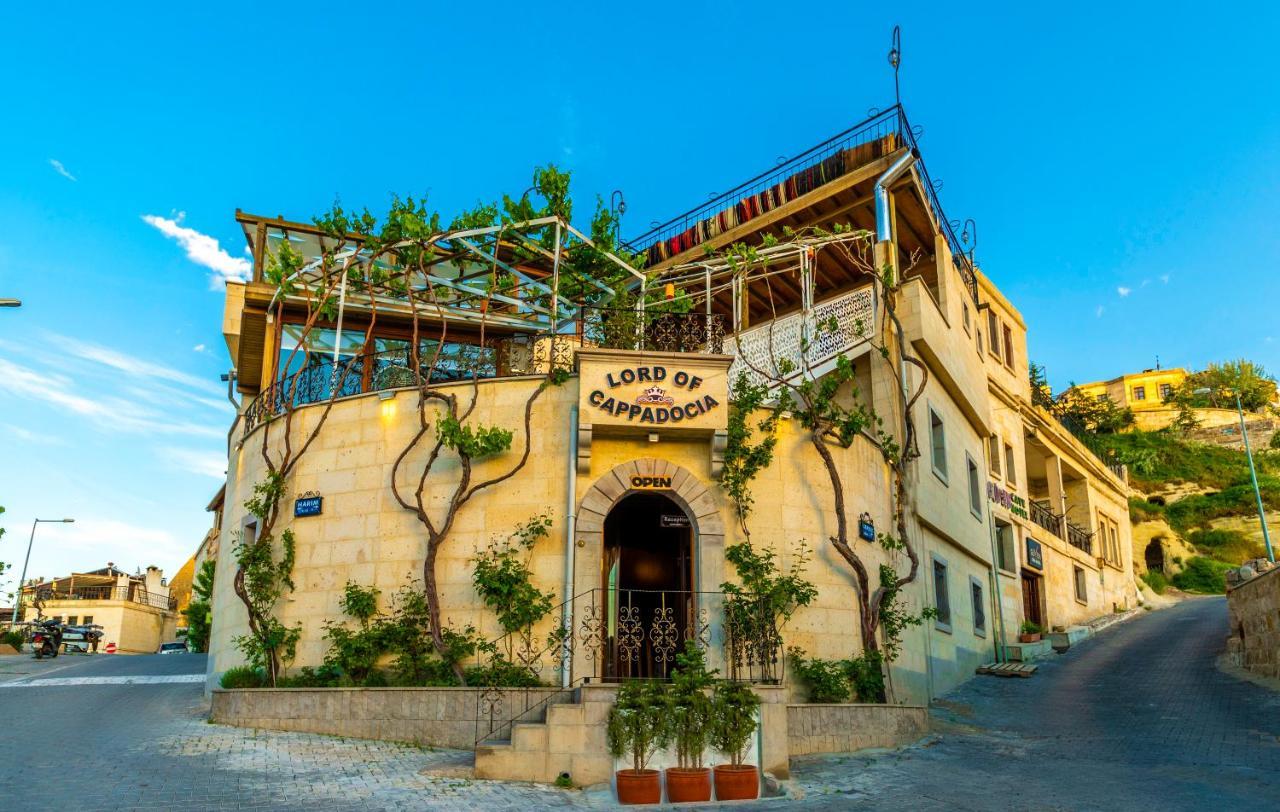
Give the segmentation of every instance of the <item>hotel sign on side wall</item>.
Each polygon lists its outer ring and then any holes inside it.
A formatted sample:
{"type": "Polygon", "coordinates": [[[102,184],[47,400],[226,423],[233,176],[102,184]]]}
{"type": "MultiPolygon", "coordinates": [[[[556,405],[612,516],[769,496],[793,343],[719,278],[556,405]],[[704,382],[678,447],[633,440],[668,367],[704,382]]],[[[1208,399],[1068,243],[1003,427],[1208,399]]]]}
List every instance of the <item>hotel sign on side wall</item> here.
{"type": "Polygon", "coordinates": [[[1037,541],[1028,537],[1026,540],[1026,565],[1038,570],[1043,570],[1042,545],[1037,541]]]}
{"type": "Polygon", "coordinates": [[[1005,508],[1013,515],[1026,519],[1028,516],[1026,500],[1021,496],[1004,488],[995,482],[988,482],[987,489],[988,497],[990,501],[1005,508]]]}
{"type": "Polygon", "coordinates": [[[603,350],[581,350],[578,358],[580,378],[580,420],[598,427],[615,426],[646,432],[722,429],[727,425],[728,391],[727,372],[731,357],[668,353],[640,353],[603,350]]]}

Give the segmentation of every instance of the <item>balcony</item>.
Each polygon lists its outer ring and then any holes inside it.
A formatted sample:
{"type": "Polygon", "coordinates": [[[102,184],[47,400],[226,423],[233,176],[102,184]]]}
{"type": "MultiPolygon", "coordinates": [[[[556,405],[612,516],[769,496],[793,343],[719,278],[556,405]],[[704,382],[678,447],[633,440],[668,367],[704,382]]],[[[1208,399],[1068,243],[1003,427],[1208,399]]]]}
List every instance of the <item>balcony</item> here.
{"type": "Polygon", "coordinates": [[[133,603],[158,609],[173,611],[177,609],[177,599],[166,595],[152,595],[147,590],[134,586],[87,586],[66,590],[42,589],[38,587],[24,589],[24,598],[30,598],[34,590],[34,598],[42,602],[59,601],[117,601],[133,603]]]}
{"type": "Polygon", "coordinates": [[[1085,528],[1079,526],[1068,520],[1066,523],[1067,534],[1066,539],[1068,543],[1088,554],[1092,555],[1093,551],[1093,545],[1092,541],[1093,533],[1085,528]]]}
{"type": "Polygon", "coordinates": [[[1030,515],[1032,520],[1041,527],[1051,532],[1059,538],[1063,538],[1063,517],[1054,514],[1050,508],[1049,503],[1031,500],[1030,505],[1030,515]]]}

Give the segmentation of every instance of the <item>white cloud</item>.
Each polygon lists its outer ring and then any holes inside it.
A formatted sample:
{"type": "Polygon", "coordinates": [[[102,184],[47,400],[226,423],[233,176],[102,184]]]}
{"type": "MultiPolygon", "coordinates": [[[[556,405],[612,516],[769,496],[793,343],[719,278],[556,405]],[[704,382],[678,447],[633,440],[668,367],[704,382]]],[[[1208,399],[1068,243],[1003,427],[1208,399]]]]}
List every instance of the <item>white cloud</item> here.
{"type": "Polygon", "coordinates": [[[133,377],[148,378],[173,382],[215,395],[220,394],[221,389],[212,382],[167,366],[139,358],[99,345],[73,338],[50,333],[49,337],[50,341],[73,355],[95,363],[116,369],[133,377]]]}
{"type": "Polygon", "coordinates": [[[108,430],[152,434],[172,434],[224,438],[226,432],[212,426],[170,420],[165,414],[142,405],[145,401],[104,395],[86,396],[92,390],[77,385],[76,381],[64,375],[41,372],[0,358],[0,380],[4,380],[6,393],[49,404],[83,417],[108,430]]]}
{"type": "Polygon", "coordinates": [[[1105,309],[1103,305],[1098,305],[1095,312],[1095,316],[1098,318],[1101,318],[1103,314],[1105,309]]]}
{"type": "Polygon", "coordinates": [[[224,480],[227,463],[227,458],[219,453],[199,451],[185,448],[169,446],[158,449],[157,453],[180,470],[214,478],[220,481],[224,480]]]}
{"type": "Polygon", "coordinates": [[[10,424],[2,424],[0,428],[20,440],[31,444],[48,445],[66,445],[66,440],[56,436],[30,430],[23,427],[10,424]]]}
{"type": "MultiPolygon", "coordinates": [[[[42,526],[41,533],[46,541],[59,546],[60,559],[77,562],[72,566],[81,571],[103,568],[111,561],[119,569],[130,572],[153,564],[166,570],[166,575],[172,576],[194,549],[198,540],[178,539],[168,530],[137,525],[107,517],[79,516],[72,514],[76,521],[70,524],[53,524],[42,526]]],[[[32,573],[46,577],[62,576],[70,573],[32,573]]]]}
{"type": "Polygon", "coordinates": [[[1131,292],[1131,288],[1123,286],[1117,287],[1117,293],[1122,297],[1127,297],[1131,292]]]}
{"type": "Polygon", "coordinates": [[[49,159],[50,166],[61,176],[71,181],[77,181],[77,179],[58,159],[49,159]]]}
{"type": "Polygon", "coordinates": [[[155,228],[167,237],[176,241],[181,245],[192,262],[214,271],[211,280],[212,289],[219,290],[227,281],[246,281],[250,278],[252,267],[250,260],[232,256],[222,249],[217,239],[181,225],[185,213],[179,212],[173,219],[152,215],[142,215],[143,221],[155,228]]]}
{"type": "Polygon", "coordinates": [[[203,353],[207,352],[205,344],[201,343],[194,346],[192,351],[199,353],[203,353]]]}

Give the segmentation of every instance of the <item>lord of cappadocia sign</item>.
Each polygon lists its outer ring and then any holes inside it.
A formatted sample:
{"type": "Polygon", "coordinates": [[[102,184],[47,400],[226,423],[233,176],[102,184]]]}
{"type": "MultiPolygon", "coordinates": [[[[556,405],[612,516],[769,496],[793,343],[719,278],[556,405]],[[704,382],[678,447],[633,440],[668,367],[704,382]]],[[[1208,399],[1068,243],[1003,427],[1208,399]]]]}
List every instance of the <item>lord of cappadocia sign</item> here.
{"type": "Polygon", "coordinates": [[[723,429],[727,421],[728,384],[727,375],[731,357],[667,353],[623,354],[605,350],[586,350],[579,353],[580,391],[580,413],[584,422],[647,430],[723,429]]]}

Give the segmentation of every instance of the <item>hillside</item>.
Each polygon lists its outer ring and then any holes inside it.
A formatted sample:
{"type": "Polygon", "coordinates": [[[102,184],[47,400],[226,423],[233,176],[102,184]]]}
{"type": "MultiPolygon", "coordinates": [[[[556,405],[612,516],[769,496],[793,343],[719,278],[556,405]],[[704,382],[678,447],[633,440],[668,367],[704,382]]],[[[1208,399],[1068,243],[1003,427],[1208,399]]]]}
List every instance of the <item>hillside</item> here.
{"type": "MultiPolygon", "coordinates": [[[[1169,582],[1189,592],[1223,592],[1225,571],[1251,559],[1265,556],[1246,456],[1242,450],[1187,441],[1171,430],[1094,435],[1099,444],[1111,450],[1128,466],[1130,483],[1138,493],[1129,503],[1135,538],[1134,567],[1157,593],[1169,582]]],[[[1265,449],[1254,454],[1269,527],[1280,529],[1280,497],[1280,451],[1265,449]]]]}

